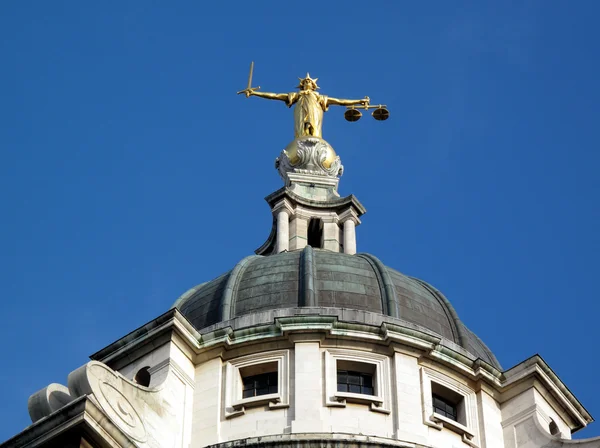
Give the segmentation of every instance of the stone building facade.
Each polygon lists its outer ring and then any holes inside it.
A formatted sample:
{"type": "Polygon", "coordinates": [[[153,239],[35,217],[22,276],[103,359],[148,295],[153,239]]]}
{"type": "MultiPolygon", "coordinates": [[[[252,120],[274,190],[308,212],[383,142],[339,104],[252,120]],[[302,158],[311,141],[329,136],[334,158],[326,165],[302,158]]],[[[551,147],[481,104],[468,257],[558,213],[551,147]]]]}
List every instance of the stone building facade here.
{"type": "Polygon", "coordinates": [[[600,440],[570,441],[572,434],[592,422],[591,416],[539,355],[504,370],[488,347],[462,323],[448,299],[430,284],[387,267],[373,254],[357,253],[356,228],[366,210],[354,196],[340,197],[337,188],[343,166],[332,147],[320,137],[302,137],[292,141],[275,162],[285,185],[266,198],[274,215],[270,238],[254,254],[241,260],[230,271],[183,294],[167,312],[91,356],[91,361],[70,374],[64,384],[52,384],[31,396],[28,406],[33,425],[2,444],[1,448],[50,446],[180,448],[273,446],[278,447],[466,447],[475,448],[600,447],[600,440]]]}

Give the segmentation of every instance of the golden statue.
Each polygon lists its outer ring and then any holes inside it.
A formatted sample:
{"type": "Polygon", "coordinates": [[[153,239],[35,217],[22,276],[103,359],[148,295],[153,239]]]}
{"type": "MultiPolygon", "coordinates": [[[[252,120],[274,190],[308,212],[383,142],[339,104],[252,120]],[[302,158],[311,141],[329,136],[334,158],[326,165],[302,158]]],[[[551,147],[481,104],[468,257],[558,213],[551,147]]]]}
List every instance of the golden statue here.
{"type": "Polygon", "coordinates": [[[322,131],[323,113],[332,105],[350,106],[359,105],[368,107],[370,101],[368,97],[356,100],[334,98],[319,94],[315,91],[319,88],[316,82],[318,78],[312,79],[308,73],[304,79],[300,78],[299,92],[283,93],[279,94],[275,93],[261,92],[256,91],[261,87],[251,87],[253,64],[251,64],[248,87],[237,94],[244,94],[248,97],[253,96],[274,100],[279,100],[285,102],[289,108],[295,104],[294,116],[295,124],[295,137],[312,136],[322,138],[322,131]]]}

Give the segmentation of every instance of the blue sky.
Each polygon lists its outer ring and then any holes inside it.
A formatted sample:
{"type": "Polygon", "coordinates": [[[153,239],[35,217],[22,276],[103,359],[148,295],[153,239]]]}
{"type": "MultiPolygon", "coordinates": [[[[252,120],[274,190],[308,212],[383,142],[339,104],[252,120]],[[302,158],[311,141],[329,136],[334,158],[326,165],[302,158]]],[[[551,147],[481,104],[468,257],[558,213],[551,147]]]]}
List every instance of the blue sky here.
{"type": "MultiPolygon", "coordinates": [[[[1,341],[0,382],[5,386],[0,414],[0,441],[28,426],[27,397],[52,382],[66,383],[67,374],[86,362],[88,356],[167,310],[184,290],[222,274],[265,241],[272,221],[264,197],[281,186],[273,160],[293,137],[293,114],[283,104],[234,95],[246,85],[249,61],[255,60],[254,80],[264,91],[291,92],[307,71],[318,78],[323,93],[342,98],[370,96],[374,103],[387,103],[392,117],[383,124],[367,118],[347,124],[341,108],[333,108],[325,115],[324,136],[339,153],[346,170],[339,186],[343,195],[354,193],[368,210],[357,232],[359,251],[373,253],[391,267],[429,281],[445,293],[465,323],[489,345],[506,369],[539,352],[595,418],[600,418],[599,353],[596,338],[600,237],[598,125],[600,32],[597,26],[600,3],[582,0],[575,2],[312,2],[306,5],[287,2],[1,2],[0,7],[0,196],[3,217],[0,221],[1,341]]],[[[599,422],[578,434],[579,438],[600,435],[599,422]]]]}

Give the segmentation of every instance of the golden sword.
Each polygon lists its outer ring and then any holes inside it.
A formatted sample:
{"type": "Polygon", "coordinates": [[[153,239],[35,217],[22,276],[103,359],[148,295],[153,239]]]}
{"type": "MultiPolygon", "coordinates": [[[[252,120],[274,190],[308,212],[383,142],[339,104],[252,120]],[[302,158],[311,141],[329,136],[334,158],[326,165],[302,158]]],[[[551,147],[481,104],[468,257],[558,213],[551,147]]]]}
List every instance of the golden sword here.
{"type": "Polygon", "coordinates": [[[250,65],[250,70],[248,80],[247,88],[241,91],[238,91],[237,94],[240,94],[245,93],[249,91],[258,90],[260,89],[260,86],[256,87],[252,87],[252,80],[253,74],[254,62],[252,61],[250,65]]]}

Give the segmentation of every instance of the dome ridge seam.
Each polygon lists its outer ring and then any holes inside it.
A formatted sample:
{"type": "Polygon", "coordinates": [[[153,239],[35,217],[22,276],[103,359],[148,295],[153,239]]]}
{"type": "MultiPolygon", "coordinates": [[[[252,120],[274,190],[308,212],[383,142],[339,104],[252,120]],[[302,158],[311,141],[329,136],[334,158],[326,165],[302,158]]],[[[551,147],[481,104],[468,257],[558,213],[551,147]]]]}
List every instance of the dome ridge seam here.
{"type": "Polygon", "coordinates": [[[299,271],[300,280],[299,289],[299,296],[298,305],[301,306],[311,307],[318,306],[318,292],[315,280],[316,278],[316,264],[314,260],[314,249],[310,246],[305,246],[300,254],[299,271]]]}
{"type": "Polygon", "coordinates": [[[401,318],[399,310],[399,304],[395,286],[385,265],[378,258],[371,254],[365,253],[361,253],[356,255],[366,260],[372,267],[377,277],[382,297],[382,306],[384,314],[386,314],[392,317],[401,318]]]}
{"type": "Polygon", "coordinates": [[[407,276],[410,280],[415,281],[430,292],[442,306],[451,325],[450,327],[454,336],[455,336],[459,345],[465,348],[467,336],[461,326],[461,322],[455,310],[447,298],[438,290],[423,280],[413,277],[407,276]]]}
{"type": "Polygon", "coordinates": [[[236,265],[229,275],[223,293],[221,303],[221,320],[228,320],[232,318],[235,305],[234,301],[236,297],[240,279],[248,264],[255,259],[262,257],[258,255],[251,255],[244,258],[239,262],[236,265]]]}

